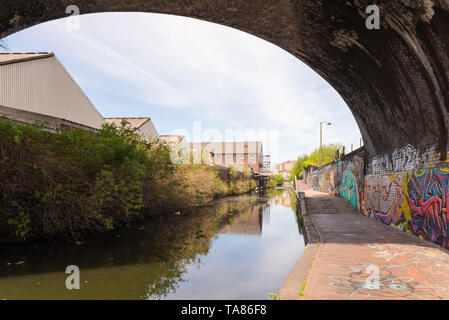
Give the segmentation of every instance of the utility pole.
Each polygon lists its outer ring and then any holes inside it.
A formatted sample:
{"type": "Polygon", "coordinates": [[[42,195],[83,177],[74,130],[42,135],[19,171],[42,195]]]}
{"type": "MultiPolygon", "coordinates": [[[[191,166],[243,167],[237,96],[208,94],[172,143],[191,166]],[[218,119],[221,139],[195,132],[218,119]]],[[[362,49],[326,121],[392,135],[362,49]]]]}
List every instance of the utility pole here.
{"type": "Polygon", "coordinates": [[[325,122],[320,122],[320,161],[319,165],[321,168],[322,164],[322,125],[323,123],[329,126],[331,125],[331,122],[329,121],[323,121],[325,122]]]}

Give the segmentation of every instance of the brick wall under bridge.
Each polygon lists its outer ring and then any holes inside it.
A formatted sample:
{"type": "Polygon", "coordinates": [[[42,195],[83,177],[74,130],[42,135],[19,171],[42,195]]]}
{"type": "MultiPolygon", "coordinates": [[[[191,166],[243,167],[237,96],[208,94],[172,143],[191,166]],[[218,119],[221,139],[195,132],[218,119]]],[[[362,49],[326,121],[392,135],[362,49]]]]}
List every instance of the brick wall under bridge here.
{"type": "Polygon", "coordinates": [[[71,8],[78,7],[80,15],[105,12],[145,12],[171,14],[194,18],[225,25],[248,33],[277,45],[305,63],[319,74],[339,93],[350,109],[359,127],[367,153],[370,158],[410,144],[418,148],[436,148],[444,161],[449,147],[449,23],[449,5],[447,0],[375,0],[336,0],[328,1],[306,0],[233,0],[225,1],[193,0],[189,1],[179,0],[166,1],[156,0],[103,0],[99,1],[83,0],[3,0],[0,12],[0,46],[7,47],[8,41],[1,41],[5,36],[40,23],[70,16],[71,8]],[[380,17],[379,29],[367,28],[367,10],[374,2],[378,8],[380,17]]]}
{"type": "Polygon", "coordinates": [[[372,0],[340,0],[332,1],[298,0],[211,1],[201,0],[186,1],[110,0],[97,1],[79,0],[18,0],[5,2],[0,13],[0,38],[39,23],[68,16],[65,9],[69,4],[78,6],[82,14],[110,11],[149,12],[181,15],[221,24],[242,30],[277,45],[304,62],[332,85],[345,101],[353,114],[361,132],[366,150],[366,159],[355,154],[320,169],[314,182],[316,188],[344,197],[366,214],[447,247],[447,167],[445,162],[449,148],[449,23],[449,6],[447,1],[427,0],[401,1],[381,0],[375,1],[381,10],[381,27],[377,30],[367,29],[365,23],[367,6],[374,4],[372,0]]]}
{"type": "Polygon", "coordinates": [[[387,155],[390,160],[383,163],[382,172],[375,171],[376,159],[367,162],[363,148],[357,150],[339,160],[328,164],[315,171],[312,175],[312,185],[314,190],[329,193],[344,198],[366,215],[393,227],[420,237],[449,249],[449,218],[448,214],[449,188],[449,166],[447,162],[435,161],[435,157],[428,159],[426,154],[413,153],[409,145],[405,147],[394,151],[392,155],[387,155]]]}

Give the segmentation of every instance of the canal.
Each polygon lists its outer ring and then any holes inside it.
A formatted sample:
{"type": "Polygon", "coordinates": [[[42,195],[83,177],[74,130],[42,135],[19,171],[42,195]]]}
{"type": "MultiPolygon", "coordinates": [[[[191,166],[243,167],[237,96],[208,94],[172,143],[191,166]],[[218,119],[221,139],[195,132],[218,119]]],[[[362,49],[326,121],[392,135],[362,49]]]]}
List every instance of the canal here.
{"type": "Polygon", "coordinates": [[[177,214],[151,217],[142,222],[139,226],[126,228],[109,235],[76,244],[67,242],[39,244],[23,247],[2,248],[0,252],[0,299],[268,299],[269,294],[278,292],[289,272],[301,254],[305,245],[301,229],[294,210],[295,202],[289,190],[277,189],[262,195],[244,195],[217,200],[207,206],[189,209],[177,214]],[[64,271],[68,265],[77,265],[80,270],[80,290],[66,290],[65,283],[68,274],[64,271]]]}

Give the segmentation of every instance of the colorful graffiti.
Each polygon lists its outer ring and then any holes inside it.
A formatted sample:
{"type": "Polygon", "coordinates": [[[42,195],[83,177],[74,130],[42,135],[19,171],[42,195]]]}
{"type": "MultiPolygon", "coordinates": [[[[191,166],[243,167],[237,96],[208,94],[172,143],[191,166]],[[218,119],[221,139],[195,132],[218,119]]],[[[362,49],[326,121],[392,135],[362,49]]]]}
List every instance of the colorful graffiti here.
{"type": "Polygon", "coordinates": [[[334,174],[330,172],[334,169],[332,165],[328,165],[314,172],[312,176],[312,185],[314,190],[317,190],[323,192],[331,193],[334,188],[334,178],[333,180],[334,174]],[[331,178],[332,175],[332,180],[331,178]]]}
{"type": "Polygon", "coordinates": [[[422,237],[425,239],[441,245],[448,248],[448,236],[449,232],[448,217],[448,200],[449,195],[448,191],[449,173],[449,169],[433,169],[414,172],[411,175],[408,183],[407,198],[411,213],[411,217],[408,223],[409,230],[414,234],[422,237]]]}
{"type": "Polygon", "coordinates": [[[371,172],[390,172],[373,175],[364,175],[364,159],[356,154],[327,165],[312,173],[312,186],[314,190],[329,193],[344,198],[364,214],[382,222],[449,249],[449,169],[442,168],[424,169],[413,169],[425,167],[435,162],[433,149],[420,154],[411,144],[394,151],[391,158],[387,155],[375,158],[367,166],[366,171],[371,172]],[[391,172],[409,170],[408,172],[391,172]]]}
{"type": "Polygon", "coordinates": [[[363,200],[363,213],[402,230],[408,232],[449,249],[449,218],[448,213],[449,191],[449,170],[440,168],[385,175],[366,176],[363,200]]]}
{"type": "Polygon", "coordinates": [[[345,161],[343,177],[341,187],[341,197],[345,199],[351,203],[355,207],[360,209],[361,205],[361,193],[363,186],[364,166],[363,159],[355,155],[350,161],[345,161]]]}
{"type": "Polygon", "coordinates": [[[404,195],[406,192],[406,178],[405,180],[403,174],[394,174],[392,175],[384,175],[366,176],[365,181],[364,204],[363,208],[366,215],[371,216],[382,221],[384,224],[392,224],[398,227],[403,230],[403,224],[410,216],[409,210],[407,210],[407,203],[404,204],[404,195]]]}
{"type": "Polygon", "coordinates": [[[343,198],[350,202],[355,208],[361,208],[361,203],[364,178],[364,162],[362,158],[358,156],[353,156],[348,160],[342,161],[340,160],[330,164],[314,172],[312,176],[312,185],[314,190],[329,193],[343,198]]]}

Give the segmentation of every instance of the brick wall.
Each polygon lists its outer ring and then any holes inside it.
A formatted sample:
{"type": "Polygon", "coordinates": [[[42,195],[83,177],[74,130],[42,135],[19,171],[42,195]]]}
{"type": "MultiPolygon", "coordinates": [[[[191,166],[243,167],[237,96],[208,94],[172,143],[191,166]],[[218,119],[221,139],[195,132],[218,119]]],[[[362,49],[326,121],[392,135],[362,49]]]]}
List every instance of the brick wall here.
{"type": "Polygon", "coordinates": [[[404,231],[433,242],[449,249],[448,240],[449,227],[448,222],[448,206],[449,194],[448,190],[449,178],[449,168],[436,168],[415,171],[389,174],[371,175],[365,177],[365,185],[363,195],[362,212],[366,215],[404,231]]]}
{"type": "Polygon", "coordinates": [[[447,162],[435,161],[436,157],[428,156],[429,152],[421,153],[410,146],[405,146],[397,151],[393,151],[393,155],[384,155],[378,158],[384,158],[383,162],[375,166],[368,162],[361,151],[350,154],[339,160],[326,165],[312,174],[313,189],[318,191],[325,192],[344,198],[365,215],[373,218],[381,222],[442,246],[449,249],[449,212],[448,208],[449,196],[449,170],[447,162]],[[381,174],[363,174],[372,172],[377,169],[381,174]]]}
{"type": "Polygon", "coordinates": [[[343,198],[350,202],[355,207],[361,209],[361,203],[364,179],[364,174],[365,152],[364,148],[360,148],[336,161],[332,162],[317,170],[312,175],[312,186],[314,190],[329,193],[343,198]]]}

